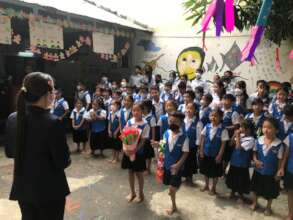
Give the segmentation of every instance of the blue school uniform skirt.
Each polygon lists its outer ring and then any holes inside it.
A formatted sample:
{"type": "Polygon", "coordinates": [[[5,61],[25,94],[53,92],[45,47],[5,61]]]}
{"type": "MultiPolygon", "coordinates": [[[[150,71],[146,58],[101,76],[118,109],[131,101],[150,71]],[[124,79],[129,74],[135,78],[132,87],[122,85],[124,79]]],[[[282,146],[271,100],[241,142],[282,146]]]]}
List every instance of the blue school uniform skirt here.
{"type": "Polygon", "coordinates": [[[104,131],[100,131],[102,132],[92,132],[90,135],[90,144],[91,150],[101,150],[105,149],[105,142],[107,135],[108,134],[104,131]]]}
{"type": "Polygon", "coordinates": [[[278,181],[276,181],[274,176],[267,175],[263,175],[256,171],[254,171],[251,182],[251,191],[253,191],[256,195],[264,198],[267,200],[272,199],[276,199],[279,195],[279,186],[278,181]]]}
{"type": "Polygon", "coordinates": [[[120,135],[120,134],[119,132],[116,138],[112,137],[109,137],[107,141],[107,147],[116,151],[121,151],[122,149],[122,142],[119,137],[120,135]]]}
{"type": "Polygon", "coordinates": [[[180,169],[176,175],[172,175],[170,170],[168,170],[164,168],[163,183],[165,185],[172,186],[178,188],[181,186],[182,180],[181,180],[183,172],[182,169],[181,171],[180,169]]]}
{"type": "Polygon", "coordinates": [[[142,146],[142,148],[139,153],[137,151],[136,156],[134,161],[130,161],[129,157],[123,153],[123,156],[121,164],[122,169],[127,169],[134,172],[144,172],[146,169],[146,158],[144,152],[144,150],[145,146],[142,146]]]}
{"type": "Polygon", "coordinates": [[[185,162],[183,172],[183,177],[192,177],[192,175],[197,173],[198,168],[197,157],[197,149],[195,148],[191,148],[189,152],[188,156],[185,162]]]}
{"type": "Polygon", "coordinates": [[[85,129],[83,130],[73,130],[73,142],[76,143],[86,143],[88,141],[87,130],[85,129]]]}
{"type": "Polygon", "coordinates": [[[149,139],[145,141],[145,148],[144,150],[145,158],[148,159],[154,158],[155,155],[153,147],[151,146],[151,142],[149,139]]]}
{"type": "Polygon", "coordinates": [[[293,174],[292,174],[288,172],[286,172],[284,179],[284,186],[286,190],[293,190],[293,174]]]}
{"type": "Polygon", "coordinates": [[[236,192],[240,194],[249,194],[250,190],[250,181],[249,168],[235,167],[237,166],[230,165],[230,166],[226,179],[226,184],[228,188],[232,190],[232,192],[236,192]]]}
{"type": "Polygon", "coordinates": [[[204,158],[200,160],[200,173],[209,178],[215,178],[223,176],[223,167],[222,162],[218,164],[215,160],[215,157],[211,157],[204,155],[204,158]]]}

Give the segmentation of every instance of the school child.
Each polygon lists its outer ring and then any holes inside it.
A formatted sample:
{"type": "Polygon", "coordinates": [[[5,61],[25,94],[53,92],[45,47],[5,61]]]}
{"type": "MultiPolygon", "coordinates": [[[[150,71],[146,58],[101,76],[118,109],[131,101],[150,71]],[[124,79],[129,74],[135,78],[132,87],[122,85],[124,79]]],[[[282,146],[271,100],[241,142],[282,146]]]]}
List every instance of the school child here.
{"type": "Polygon", "coordinates": [[[121,102],[122,100],[122,91],[120,89],[116,89],[112,91],[112,100],[117,100],[121,102]]]}
{"type": "Polygon", "coordinates": [[[165,108],[166,114],[160,116],[160,118],[158,122],[158,126],[160,127],[160,139],[164,138],[163,137],[163,135],[168,128],[168,117],[171,113],[176,111],[177,107],[175,100],[169,100],[165,102],[165,108]]]}
{"type": "Polygon", "coordinates": [[[132,118],[132,109],[134,101],[132,94],[131,96],[128,95],[123,98],[124,107],[120,109],[119,120],[120,134],[122,130],[126,125],[128,120],[132,118]]]}
{"type": "Polygon", "coordinates": [[[282,120],[283,118],[283,109],[284,107],[287,103],[288,93],[287,89],[281,87],[281,88],[278,89],[276,95],[276,100],[271,102],[270,106],[269,107],[269,112],[272,116],[273,117],[279,120],[282,120]]]}
{"type": "Polygon", "coordinates": [[[208,125],[206,124],[210,123],[209,115],[212,110],[210,106],[211,102],[212,104],[213,99],[212,95],[208,94],[204,94],[200,102],[201,107],[200,108],[199,114],[199,118],[203,124],[203,126],[208,125]]]}
{"type": "Polygon", "coordinates": [[[154,114],[154,108],[151,100],[147,99],[148,100],[143,101],[143,111],[144,119],[147,121],[150,128],[149,138],[145,141],[145,152],[146,164],[147,174],[151,175],[151,165],[152,159],[155,155],[155,153],[153,148],[151,145],[151,141],[155,141],[155,134],[156,120],[154,114]]]}
{"type": "Polygon", "coordinates": [[[100,149],[100,157],[104,157],[103,151],[105,142],[106,132],[107,127],[106,126],[107,113],[103,108],[103,100],[100,98],[98,98],[92,101],[92,109],[85,114],[85,118],[90,124],[90,141],[91,153],[93,156],[97,156],[96,151],[100,149]]]}
{"type": "Polygon", "coordinates": [[[69,106],[67,101],[62,97],[62,93],[61,89],[57,89],[55,94],[56,96],[56,98],[53,109],[52,111],[53,115],[57,116],[60,121],[64,122],[64,118],[65,118],[69,111],[69,106]]]}
{"type": "Polygon", "coordinates": [[[286,104],[283,110],[284,118],[283,120],[279,120],[279,127],[277,137],[281,140],[283,141],[290,133],[293,133],[293,104],[286,104]]]}
{"type": "Polygon", "coordinates": [[[108,127],[109,145],[112,149],[113,147],[113,157],[111,161],[109,162],[113,163],[117,163],[119,160],[119,154],[122,148],[122,144],[120,139],[119,136],[120,132],[119,119],[119,112],[121,105],[120,101],[116,99],[114,99],[111,104],[110,110],[111,109],[110,113],[108,115],[108,127]]]}
{"type": "Polygon", "coordinates": [[[200,106],[200,102],[204,94],[204,90],[203,87],[196,87],[194,91],[195,93],[195,102],[197,106],[200,106]]]}
{"type": "Polygon", "coordinates": [[[290,133],[286,138],[284,141],[286,148],[283,162],[282,163],[280,171],[278,173],[279,176],[284,176],[285,174],[284,180],[284,184],[286,191],[287,189],[288,201],[288,207],[289,211],[288,215],[286,219],[288,220],[292,220],[293,218],[293,133],[290,133]]]}
{"type": "Polygon", "coordinates": [[[162,103],[164,103],[169,100],[173,99],[172,90],[172,82],[169,81],[165,83],[164,86],[164,90],[161,94],[160,98],[162,103]]]}
{"type": "Polygon", "coordinates": [[[210,119],[211,123],[207,124],[204,128],[201,133],[200,152],[200,171],[205,177],[205,187],[200,191],[209,191],[210,195],[216,195],[216,187],[218,180],[223,174],[223,168],[222,161],[225,149],[226,143],[229,139],[228,131],[224,128],[221,122],[223,115],[222,111],[218,109],[214,109],[210,114],[210,119]],[[209,181],[211,177],[213,180],[212,188],[210,190],[209,181]]]}
{"type": "Polygon", "coordinates": [[[221,101],[223,97],[226,93],[223,82],[221,81],[214,83],[213,86],[212,97],[213,95],[213,100],[210,106],[214,109],[215,108],[222,108],[222,104],[221,101]]]}
{"type": "MultiPolygon", "coordinates": [[[[183,126],[184,114],[180,112],[174,112],[170,114],[168,124],[169,122],[169,128],[164,134],[163,139],[165,143],[165,147],[164,154],[165,157],[164,162],[164,170],[163,183],[169,186],[169,194],[171,198],[172,204],[171,208],[167,210],[167,214],[171,215],[177,211],[176,198],[176,194],[181,184],[181,180],[183,172],[183,167],[189,152],[189,139],[185,134],[182,129],[183,126]]],[[[158,147],[160,143],[156,142],[152,142],[154,147],[158,147]]]]}
{"type": "Polygon", "coordinates": [[[124,96],[129,95],[127,96],[132,96],[134,98],[136,94],[134,88],[134,86],[129,83],[125,85],[127,86],[125,87],[126,91],[124,95],[124,96]]]}
{"type": "Polygon", "coordinates": [[[242,203],[244,202],[244,198],[243,194],[249,194],[250,190],[250,182],[249,169],[251,161],[251,154],[255,144],[254,133],[254,126],[249,120],[245,120],[240,123],[240,128],[236,130],[231,140],[232,144],[234,148],[231,157],[229,170],[226,179],[226,183],[227,187],[231,190],[230,198],[234,198],[237,192],[239,196],[239,202],[242,203]]]}
{"type": "Polygon", "coordinates": [[[95,93],[93,95],[93,99],[99,98],[102,97],[104,88],[99,85],[97,85],[96,88],[95,93]]]}
{"type": "Polygon", "coordinates": [[[188,103],[186,107],[185,117],[184,122],[184,131],[186,135],[189,139],[189,153],[185,163],[183,174],[183,177],[187,178],[186,179],[186,184],[190,186],[193,186],[193,178],[192,180],[193,175],[197,173],[198,166],[197,161],[197,153],[198,147],[200,143],[200,135],[203,128],[202,122],[200,121],[198,117],[196,117],[196,105],[193,103],[188,103]]]}
{"type": "Polygon", "coordinates": [[[252,102],[255,100],[253,99],[260,98],[263,102],[264,111],[265,110],[267,110],[270,102],[269,95],[269,87],[268,83],[264,80],[261,80],[257,81],[257,92],[254,93],[250,95],[247,104],[247,109],[250,110],[252,109],[252,102]]]}
{"type": "Polygon", "coordinates": [[[160,114],[161,116],[164,112],[164,105],[160,100],[160,91],[158,86],[156,85],[155,85],[150,88],[150,96],[152,100],[152,103],[155,109],[155,116],[157,120],[160,118],[160,114]]]}
{"type": "Polygon", "coordinates": [[[196,77],[193,81],[192,79],[191,85],[192,89],[194,89],[198,87],[202,87],[204,91],[204,93],[208,93],[209,91],[209,87],[206,81],[202,79],[202,76],[204,73],[203,69],[197,69],[196,73],[196,77]]]}
{"type": "Polygon", "coordinates": [[[178,111],[179,111],[183,113],[185,113],[186,108],[187,104],[192,103],[194,103],[195,95],[195,93],[191,90],[187,90],[184,94],[183,99],[184,97],[184,103],[180,105],[179,104],[178,111]]]}
{"type": "Polygon", "coordinates": [[[77,147],[77,148],[76,152],[79,153],[80,151],[80,146],[81,142],[83,144],[83,148],[82,150],[85,154],[86,148],[86,143],[88,140],[86,126],[86,122],[84,118],[86,111],[84,107],[84,105],[81,99],[77,99],[75,102],[75,107],[71,113],[70,118],[72,120],[73,136],[73,142],[76,143],[77,147]]]}
{"type": "Polygon", "coordinates": [[[86,102],[86,106],[85,107],[87,112],[89,110],[91,103],[91,98],[90,94],[88,90],[86,90],[86,86],[83,82],[79,82],[77,86],[77,97],[75,97],[81,99],[85,104],[86,102]]]}
{"type": "Polygon", "coordinates": [[[104,108],[106,110],[107,114],[110,112],[110,108],[112,100],[112,90],[109,88],[105,88],[103,91],[104,108]]]}
{"type": "Polygon", "coordinates": [[[272,209],[271,207],[273,199],[276,199],[279,195],[279,182],[277,179],[277,174],[281,164],[283,157],[283,153],[284,151],[282,142],[276,136],[278,128],[278,121],[273,118],[266,118],[263,123],[262,128],[263,135],[257,139],[256,144],[254,148],[253,159],[255,166],[254,171],[251,182],[251,190],[253,193],[253,203],[251,207],[252,210],[257,210],[257,205],[258,197],[262,197],[267,200],[267,205],[264,214],[267,215],[272,215],[272,209]]]}
{"type": "Polygon", "coordinates": [[[234,94],[236,98],[236,102],[233,105],[233,109],[234,109],[243,117],[248,113],[247,108],[247,101],[249,97],[248,96],[246,88],[246,82],[244,81],[237,81],[235,85],[234,94]]]}
{"type": "MultiPolygon", "coordinates": [[[[225,94],[223,97],[222,101],[223,105],[223,121],[222,123],[223,127],[227,129],[229,136],[229,138],[232,138],[236,125],[239,124],[240,118],[240,117],[237,111],[233,110],[233,108],[232,107],[235,100],[234,96],[231,94],[225,94]]],[[[224,157],[223,159],[224,171],[225,172],[227,166],[230,160],[231,155],[233,150],[228,141],[227,144],[225,148],[224,157]]]]}
{"type": "Polygon", "coordinates": [[[180,81],[177,87],[178,87],[178,90],[176,90],[175,99],[176,102],[178,106],[179,106],[184,103],[184,97],[183,97],[186,91],[186,82],[184,81],[180,81]]]}
{"type": "Polygon", "coordinates": [[[147,99],[148,97],[148,87],[145,85],[141,85],[139,89],[139,93],[136,95],[134,99],[135,99],[135,102],[141,102],[147,99]]]}
{"type": "Polygon", "coordinates": [[[145,142],[149,137],[150,128],[147,122],[143,117],[143,104],[139,102],[134,104],[132,109],[133,117],[127,123],[127,127],[135,127],[141,129],[142,131],[138,145],[138,149],[136,153],[135,159],[136,160],[132,161],[124,153],[122,161],[122,169],[128,169],[129,177],[130,193],[127,197],[128,202],[132,202],[136,198],[135,185],[135,176],[137,177],[139,188],[139,194],[135,202],[141,203],[144,199],[144,191],[143,193],[144,180],[143,173],[146,169],[146,164],[144,152],[145,148],[145,142]]]}
{"type": "Polygon", "coordinates": [[[255,98],[252,103],[252,113],[248,113],[245,117],[245,119],[249,120],[254,124],[257,137],[258,137],[261,135],[262,129],[262,125],[265,118],[264,111],[263,112],[264,106],[263,108],[264,104],[261,98],[255,98]]]}

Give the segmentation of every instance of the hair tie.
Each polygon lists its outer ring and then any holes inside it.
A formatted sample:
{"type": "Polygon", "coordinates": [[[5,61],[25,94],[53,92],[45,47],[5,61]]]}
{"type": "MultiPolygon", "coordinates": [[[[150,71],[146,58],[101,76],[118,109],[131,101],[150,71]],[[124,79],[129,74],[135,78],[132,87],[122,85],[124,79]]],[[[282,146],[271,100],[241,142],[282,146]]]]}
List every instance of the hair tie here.
{"type": "Polygon", "coordinates": [[[21,89],[22,92],[27,93],[27,90],[25,86],[24,85],[21,89]]]}

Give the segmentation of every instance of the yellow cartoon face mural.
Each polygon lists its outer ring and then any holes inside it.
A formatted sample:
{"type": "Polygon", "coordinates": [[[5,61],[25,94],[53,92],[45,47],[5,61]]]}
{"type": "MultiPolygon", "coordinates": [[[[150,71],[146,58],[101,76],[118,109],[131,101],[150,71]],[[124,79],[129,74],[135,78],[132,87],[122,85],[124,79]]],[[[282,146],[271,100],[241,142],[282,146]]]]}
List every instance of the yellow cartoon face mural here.
{"type": "Polygon", "coordinates": [[[204,51],[201,48],[197,47],[191,47],[183,50],[179,55],[176,62],[176,67],[178,72],[180,76],[185,75],[187,75],[188,79],[189,80],[193,80],[196,76],[196,70],[202,67],[204,61],[205,55],[204,51]]]}

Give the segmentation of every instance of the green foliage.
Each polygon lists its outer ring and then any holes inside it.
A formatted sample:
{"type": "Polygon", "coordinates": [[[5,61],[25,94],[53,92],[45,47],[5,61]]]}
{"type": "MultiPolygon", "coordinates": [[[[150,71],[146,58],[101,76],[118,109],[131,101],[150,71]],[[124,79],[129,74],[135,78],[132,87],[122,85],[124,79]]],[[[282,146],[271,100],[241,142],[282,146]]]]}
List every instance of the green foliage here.
{"type": "MultiPolygon", "coordinates": [[[[266,28],[265,37],[276,44],[280,45],[283,40],[293,40],[293,0],[273,0],[273,4],[266,28]]],[[[247,29],[249,29],[255,25],[261,6],[263,0],[235,0],[235,24],[236,28],[240,31],[247,29]]],[[[185,0],[183,5],[186,10],[186,14],[188,14],[186,20],[190,20],[194,23],[191,24],[194,25],[201,21],[205,14],[205,12],[208,6],[213,0],[185,0]]]]}

